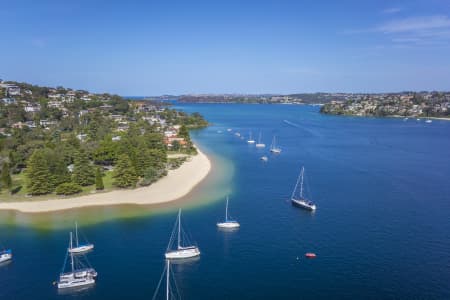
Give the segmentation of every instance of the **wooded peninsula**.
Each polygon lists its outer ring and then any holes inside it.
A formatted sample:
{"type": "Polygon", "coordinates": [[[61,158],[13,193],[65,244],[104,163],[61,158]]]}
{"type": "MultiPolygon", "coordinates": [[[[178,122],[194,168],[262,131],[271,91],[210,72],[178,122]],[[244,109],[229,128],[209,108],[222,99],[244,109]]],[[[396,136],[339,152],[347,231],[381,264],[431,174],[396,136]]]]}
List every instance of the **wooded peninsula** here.
{"type": "Polygon", "coordinates": [[[158,102],[150,101],[128,100],[120,96],[106,93],[99,94],[61,87],[54,88],[9,81],[0,81],[0,136],[0,199],[8,201],[22,200],[31,196],[58,195],[88,194],[88,193],[150,185],[166,175],[169,170],[177,168],[191,155],[195,155],[197,151],[190,138],[189,130],[208,126],[207,121],[198,113],[189,114],[172,109],[158,102]]]}

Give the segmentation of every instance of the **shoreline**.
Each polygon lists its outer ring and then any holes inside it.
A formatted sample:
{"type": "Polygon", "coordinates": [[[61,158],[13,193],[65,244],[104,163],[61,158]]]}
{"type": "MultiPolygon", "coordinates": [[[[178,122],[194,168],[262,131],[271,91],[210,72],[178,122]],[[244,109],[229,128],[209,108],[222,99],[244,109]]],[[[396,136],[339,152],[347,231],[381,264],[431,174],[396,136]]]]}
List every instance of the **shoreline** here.
{"type": "Polygon", "coordinates": [[[205,179],[212,169],[212,165],[210,159],[196,147],[199,153],[184,163],[177,169],[168,171],[168,175],[147,187],[141,187],[133,189],[123,190],[116,190],[104,193],[99,193],[68,198],[61,198],[46,200],[11,202],[6,202],[0,203],[0,211],[18,211],[24,213],[44,213],[88,207],[130,204],[135,205],[148,205],[165,203],[177,200],[187,195],[201,182],[205,179]]]}
{"type": "Polygon", "coordinates": [[[413,120],[417,119],[426,120],[428,119],[435,120],[450,121],[450,118],[440,117],[431,117],[411,116],[390,115],[384,116],[366,115],[346,114],[338,114],[324,113],[320,112],[320,114],[325,115],[331,116],[346,117],[366,118],[385,119],[393,118],[398,119],[403,118],[403,119],[407,118],[413,120]]]}

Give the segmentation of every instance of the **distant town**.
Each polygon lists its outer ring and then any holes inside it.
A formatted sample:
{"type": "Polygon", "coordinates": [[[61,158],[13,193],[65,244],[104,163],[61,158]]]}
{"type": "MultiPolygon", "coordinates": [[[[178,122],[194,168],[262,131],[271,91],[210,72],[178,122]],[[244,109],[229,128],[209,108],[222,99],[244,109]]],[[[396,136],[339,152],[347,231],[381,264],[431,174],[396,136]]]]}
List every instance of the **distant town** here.
{"type": "Polygon", "coordinates": [[[410,117],[425,117],[446,118],[450,118],[450,93],[436,92],[421,92],[419,93],[380,94],[360,95],[355,95],[344,100],[333,100],[321,107],[321,112],[326,114],[343,115],[368,116],[385,117],[393,116],[410,117]]]}
{"type": "Polygon", "coordinates": [[[298,104],[321,105],[321,112],[326,114],[345,115],[368,116],[375,116],[379,117],[388,116],[421,117],[437,117],[446,118],[450,117],[450,92],[425,92],[377,93],[372,94],[358,93],[311,93],[280,95],[272,95],[268,94],[260,95],[246,95],[234,94],[212,95],[191,95],[173,96],[153,97],[152,99],[164,100],[170,97],[175,98],[180,102],[187,103],[230,103],[253,104],[298,104]]]}

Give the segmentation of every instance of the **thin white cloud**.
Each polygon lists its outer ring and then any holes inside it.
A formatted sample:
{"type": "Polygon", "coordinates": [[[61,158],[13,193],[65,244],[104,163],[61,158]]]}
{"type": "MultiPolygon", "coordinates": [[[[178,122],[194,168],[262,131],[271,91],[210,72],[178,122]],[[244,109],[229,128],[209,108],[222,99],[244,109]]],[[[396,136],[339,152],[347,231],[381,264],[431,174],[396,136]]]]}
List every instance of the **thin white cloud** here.
{"type": "Polygon", "coordinates": [[[450,17],[443,15],[431,15],[427,16],[423,16],[404,18],[395,18],[375,26],[371,28],[346,31],[345,34],[380,34],[384,35],[397,45],[401,44],[416,45],[450,45],[450,17]]]}
{"type": "Polygon", "coordinates": [[[379,32],[390,33],[412,32],[419,31],[428,31],[438,29],[446,28],[450,28],[450,18],[444,15],[435,15],[433,16],[415,17],[403,19],[399,19],[387,22],[376,27],[374,30],[379,32]]]}

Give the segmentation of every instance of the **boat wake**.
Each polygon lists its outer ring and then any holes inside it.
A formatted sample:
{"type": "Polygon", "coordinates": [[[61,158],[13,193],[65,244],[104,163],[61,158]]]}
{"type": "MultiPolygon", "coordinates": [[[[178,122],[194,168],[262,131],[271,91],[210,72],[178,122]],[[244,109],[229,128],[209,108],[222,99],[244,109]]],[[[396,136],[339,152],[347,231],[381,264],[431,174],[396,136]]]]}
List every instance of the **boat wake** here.
{"type": "Polygon", "coordinates": [[[287,124],[297,128],[301,128],[299,124],[294,123],[287,120],[283,120],[283,122],[287,124]]]}

